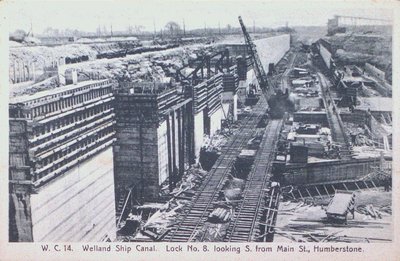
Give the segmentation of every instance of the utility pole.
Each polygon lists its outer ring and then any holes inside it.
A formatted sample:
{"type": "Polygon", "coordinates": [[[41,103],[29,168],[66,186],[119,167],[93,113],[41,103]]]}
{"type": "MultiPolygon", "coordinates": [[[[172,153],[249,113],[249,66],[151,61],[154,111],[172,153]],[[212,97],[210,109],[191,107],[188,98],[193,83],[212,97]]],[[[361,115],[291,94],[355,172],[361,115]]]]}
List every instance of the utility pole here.
{"type": "Polygon", "coordinates": [[[154,34],[153,39],[157,38],[156,37],[156,30],[155,21],[153,17],[153,26],[154,34]]]}
{"type": "Polygon", "coordinates": [[[113,37],[113,33],[112,24],[110,26],[110,31],[111,37],[113,37]]]}
{"type": "Polygon", "coordinates": [[[253,20],[253,33],[255,33],[255,20],[253,20]]]}
{"type": "Polygon", "coordinates": [[[218,22],[219,31],[219,35],[221,35],[221,31],[220,22],[218,22]]]}
{"type": "Polygon", "coordinates": [[[185,21],[183,18],[183,30],[184,36],[186,36],[185,29],[185,21]]]}
{"type": "Polygon", "coordinates": [[[140,194],[140,198],[141,202],[143,202],[144,196],[144,161],[143,142],[143,129],[144,115],[142,111],[140,114],[139,134],[140,140],[139,144],[140,148],[140,181],[141,185],[140,194]]]}
{"type": "Polygon", "coordinates": [[[30,21],[30,28],[31,36],[34,37],[33,29],[32,20],[31,18],[30,21]]]}

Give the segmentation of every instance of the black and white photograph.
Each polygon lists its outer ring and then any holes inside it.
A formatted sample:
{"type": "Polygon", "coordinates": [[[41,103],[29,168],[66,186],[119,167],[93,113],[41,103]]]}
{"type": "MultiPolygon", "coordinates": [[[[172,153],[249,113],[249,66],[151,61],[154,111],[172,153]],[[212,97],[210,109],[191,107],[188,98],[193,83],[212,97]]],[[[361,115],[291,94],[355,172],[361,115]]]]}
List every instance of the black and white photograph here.
{"type": "Polygon", "coordinates": [[[2,193],[6,212],[2,230],[7,231],[7,244],[35,243],[37,253],[57,252],[110,253],[126,252],[132,257],[141,251],[161,255],[180,252],[205,252],[209,255],[234,253],[239,260],[246,251],[265,259],[266,253],[311,252],[315,254],[334,252],[363,252],[360,246],[372,244],[377,248],[394,243],[395,232],[394,202],[396,189],[391,180],[396,170],[391,166],[396,156],[394,141],[396,105],[392,86],[395,82],[393,51],[396,42],[394,21],[397,4],[368,1],[349,2],[281,1],[168,1],[4,1],[0,6],[7,14],[5,60],[9,71],[2,71],[9,87],[2,88],[5,112],[3,135],[6,139],[2,155],[8,167],[4,169],[2,193]]]}

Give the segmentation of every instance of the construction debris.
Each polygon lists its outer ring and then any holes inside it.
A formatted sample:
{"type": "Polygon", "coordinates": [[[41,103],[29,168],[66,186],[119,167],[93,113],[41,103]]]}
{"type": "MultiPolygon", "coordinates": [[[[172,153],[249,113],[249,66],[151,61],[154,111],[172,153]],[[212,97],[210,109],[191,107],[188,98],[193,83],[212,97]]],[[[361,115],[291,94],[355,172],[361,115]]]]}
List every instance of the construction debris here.
{"type": "Polygon", "coordinates": [[[230,210],[226,208],[218,207],[212,211],[208,217],[208,221],[214,223],[225,223],[229,221],[232,215],[231,214],[231,210],[230,210]]]}
{"type": "Polygon", "coordinates": [[[356,198],[354,218],[352,217],[348,218],[346,223],[331,223],[324,213],[328,212],[330,199],[317,200],[317,196],[314,201],[300,201],[296,202],[290,201],[281,202],[279,208],[279,212],[274,242],[285,242],[289,241],[296,242],[358,242],[362,243],[373,242],[382,242],[391,241],[393,236],[392,232],[391,223],[392,218],[391,213],[391,204],[390,193],[386,193],[381,191],[366,191],[350,193],[350,197],[354,194],[356,198]]]}

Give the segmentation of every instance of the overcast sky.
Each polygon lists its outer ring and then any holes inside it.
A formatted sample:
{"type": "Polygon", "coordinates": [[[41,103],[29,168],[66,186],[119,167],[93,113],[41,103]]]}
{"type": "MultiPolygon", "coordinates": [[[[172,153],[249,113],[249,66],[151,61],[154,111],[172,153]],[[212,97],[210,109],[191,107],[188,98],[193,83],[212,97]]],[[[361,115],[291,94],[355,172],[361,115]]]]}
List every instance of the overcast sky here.
{"type": "Polygon", "coordinates": [[[168,21],[175,21],[182,25],[184,19],[187,29],[210,27],[218,27],[218,23],[224,28],[228,23],[235,27],[239,26],[237,16],[241,15],[248,26],[252,26],[254,21],[257,26],[273,27],[284,26],[286,21],[292,26],[303,25],[326,25],[328,18],[332,18],[334,14],[362,16],[366,17],[391,19],[393,15],[389,6],[378,4],[374,1],[363,1],[363,3],[328,1],[322,7],[321,2],[311,1],[222,1],[209,1],[205,0],[189,1],[171,1],[167,0],[161,1],[152,0],[140,1],[102,0],[104,1],[59,1],[43,2],[37,1],[21,2],[8,2],[8,18],[10,30],[21,29],[29,31],[31,21],[34,32],[40,33],[47,27],[62,29],[68,28],[89,31],[95,31],[98,25],[113,26],[113,30],[126,30],[129,25],[143,25],[146,31],[153,31],[153,22],[157,30],[164,27],[168,21]]]}

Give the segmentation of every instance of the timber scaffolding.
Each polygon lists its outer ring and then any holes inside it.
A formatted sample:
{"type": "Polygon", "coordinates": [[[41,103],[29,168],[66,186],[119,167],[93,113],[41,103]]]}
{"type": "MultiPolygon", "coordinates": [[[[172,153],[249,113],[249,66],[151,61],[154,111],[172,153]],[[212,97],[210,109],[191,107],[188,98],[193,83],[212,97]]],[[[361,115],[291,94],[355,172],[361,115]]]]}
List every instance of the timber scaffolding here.
{"type": "Polygon", "coordinates": [[[193,103],[194,113],[197,113],[203,110],[206,110],[209,116],[221,107],[221,92],[229,92],[236,93],[239,81],[238,66],[240,67],[242,74],[247,73],[247,68],[249,68],[246,64],[240,63],[240,58],[236,60],[237,64],[231,65],[233,63],[229,57],[229,52],[227,49],[222,52],[218,52],[212,56],[206,55],[197,66],[193,72],[188,76],[182,75],[178,69],[176,79],[181,82],[184,87],[185,97],[189,97],[193,99],[193,103]],[[192,88],[186,84],[186,81],[191,82],[193,86],[192,88]],[[211,65],[213,61],[214,65],[215,69],[213,69],[211,65]],[[218,58],[215,62],[213,59],[218,58]]]}
{"type": "Polygon", "coordinates": [[[286,168],[286,173],[283,174],[283,181],[282,185],[291,189],[286,189],[284,194],[293,199],[300,199],[329,196],[339,189],[349,191],[368,189],[375,189],[379,186],[390,186],[392,177],[392,161],[386,161],[382,155],[380,158],[375,158],[355,159],[336,161],[310,163],[306,166],[295,164],[286,168]]]}
{"type": "MultiPolygon", "coordinates": [[[[244,119],[235,135],[221,148],[221,155],[209,172],[201,187],[188,205],[184,207],[183,214],[174,225],[171,230],[163,239],[163,241],[182,242],[193,241],[197,236],[207,220],[209,215],[214,210],[214,203],[218,201],[219,192],[222,188],[227,177],[230,173],[235,161],[241,150],[245,148],[249,138],[255,134],[257,125],[266,112],[266,101],[263,96],[259,102],[253,109],[251,113],[244,119]]],[[[245,204],[260,205],[264,198],[261,194],[261,190],[266,185],[267,177],[263,171],[270,165],[269,158],[266,162],[258,165],[258,168],[249,179],[255,178],[255,182],[264,179],[262,184],[254,195],[250,190],[254,190],[251,185],[247,185],[244,194],[247,195],[245,199],[239,207],[242,211],[237,212],[245,215],[247,207],[242,206],[245,204]],[[254,197],[255,194],[259,195],[254,197]]],[[[264,156],[271,156],[271,148],[267,145],[272,145],[277,138],[280,129],[279,121],[271,123],[269,131],[265,136],[264,141],[265,148],[260,152],[259,159],[264,156]]],[[[245,231],[239,232],[248,235],[254,227],[250,224],[245,231]]],[[[258,219],[256,213],[259,209],[254,209],[249,214],[253,218],[258,219]]],[[[234,231],[241,230],[241,225],[235,224],[234,231]]],[[[238,235],[235,231],[234,236],[238,235]]]]}
{"type": "Polygon", "coordinates": [[[197,133],[210,134],[211,127],[215,128],[211,119],[222,108],[221,94],[227,91],[223,81],[226,77],[233,77],[234,86],[228,90],[234,92],[238,84],[237,67],[233,58],[229,56],[229,50],[225,49],[213,54],[208,53],[198,58],[190,67],[185,66],[177,70],[167,82],[120,82],[119,87],[114,88],[116,124],[116,141],[113,148],[114,154],[114,173],[116,182],[117,216],[120,221],[134,203],[161,200],[160,193],[162,185],[168,182],[170,192],[175,186],[177,181],[182,178],[185,167],[196,162],[197,150],[200,146],[197,133]],[[203,117],[200,121],[198,116],[203,117]]]}
{"type": "MultiPolygon", "coordinates": [[[[27,95],[11,98],[9,106],[11,134],[15,123],[17,126],[19,121],[24,121],[26,125],[24,136],[20,139],[26,139],[27,144],[26,148],[29,156],[30,165],[30,179],[33,183],[34,187],[38,187],[61,175],[79,163],[111,145],[114,139],[114,133],[113,126],[115,122],[112,103],[114,99],[112,92],[112,88],[116,83],[110,80],[101,80],[97,81],[89,81],[39,92],[32,95],[27,95]]],[[[14,162],[14,156],[10,152],[10,161],[14,162]]]]}
{"type": "Polygon", "coordinates": [[[197,113],[203,110],[207,110],[208,116],[209,116],[221,107],[220,102],[220,96],[223,90],[222,81],[223,77],[223,73],[219,73],[207,80],[193,87],[193,101],[194,101],[193,105],[195,113],[197,113]]]}
{"type": "Polygon", "coordinates": [[[116,136],[117,140],[114,147],[114,164],[116,180],[117,216],[124,215],[124,209],[128,209],[126,202],[135,199],[141,201],[145,199],[149,201],[159,200],[160,184],[168,179],[170,192],[175,186],[176,182],[182,178],[185,166],[196,162],[196,148],[195,129],[199,128],[195,122],[194,116],[204,112],[204,127],[205,133],[210,134],[211,117],[222,107],[221,96],[223,92],[236,92],[238,83],[237,64],[231,65],[228,52],[226,51],[201,57],[199,63],[187,77],[178,70],[175,78],[166,83],[144,82],[120,82],[120,86],[114,90],[116,117],[116,136]],[[138,169],[137,175],[132,174],[132,169],[138,169]],[[169,154],[165,160],[165,154],[169,154]],[[131,193],[132,189],[136,192],[131,193]]]}

